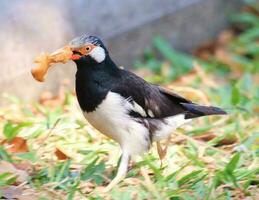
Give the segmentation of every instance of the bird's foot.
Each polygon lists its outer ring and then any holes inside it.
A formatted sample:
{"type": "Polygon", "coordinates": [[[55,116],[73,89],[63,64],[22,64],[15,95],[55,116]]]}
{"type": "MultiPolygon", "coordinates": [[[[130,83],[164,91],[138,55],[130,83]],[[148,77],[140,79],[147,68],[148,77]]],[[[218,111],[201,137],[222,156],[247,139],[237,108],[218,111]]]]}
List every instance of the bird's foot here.
{"type": "Polygon", "coordinates": [[[119,176],[121,177],[117,176],[106,186],[106,187],[101,190],[103,191],[101,192],[106,193],[113,189],[113,187],[117,185],[124,177],[125,176],[119,176]]]}
{"type": "Polygon", "coordinates": [[[155,144],[157,144],[157,150],[160,160],[160,168],[164,167],[163,166],[163,160],[166,155],[167,151],[167,143],[166,146],[164,149],[161,147],[161,145],[159,141],[155,144]]]}

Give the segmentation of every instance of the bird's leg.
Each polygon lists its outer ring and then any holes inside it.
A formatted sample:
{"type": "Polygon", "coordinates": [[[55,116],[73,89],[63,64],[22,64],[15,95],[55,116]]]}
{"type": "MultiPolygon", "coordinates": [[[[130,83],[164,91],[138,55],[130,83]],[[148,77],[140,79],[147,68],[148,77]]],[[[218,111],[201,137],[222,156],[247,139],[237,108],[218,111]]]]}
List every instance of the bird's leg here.
{"type": "Polygon", "coordinates": [[[123,152],[122,155],[121,159],[117,173],[115,177],[109,184],[109,185],[104,188],[104,192],[108,192],[109,191],[123,179],[126,175],[127,171],[130,158],[130,156],[127,152],[123,152]]]}
{"type": "Polygon", "coordinates": [[[163,164],[163,160],[166,155],[167,151],[167,144],[166,147],[164,149],[161,147],[161,143],[158,141],[156,142],[157,146],[157,150],[160,160],[160,168],[162,168],[163,164]]]}

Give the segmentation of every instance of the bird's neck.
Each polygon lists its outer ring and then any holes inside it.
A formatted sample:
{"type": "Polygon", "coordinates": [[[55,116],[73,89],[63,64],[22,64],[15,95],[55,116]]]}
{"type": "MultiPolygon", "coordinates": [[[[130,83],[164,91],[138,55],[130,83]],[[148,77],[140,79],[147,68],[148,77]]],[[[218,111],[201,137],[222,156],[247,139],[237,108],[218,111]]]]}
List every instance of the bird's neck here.
{"type": "Polygon", "coordinates": [[[108,55],[107,55],[106,59],[100,63],[93,62],[81,63],[77,63],[76,84],[76,90],[77,96],[80,106],[83,111],[90,112],[94,110],[102,101],[106,96],[108,92],[112,88],[113,84],[117,82],[116,80],[119,80],[120,76],[120,70],[108,55]]]}

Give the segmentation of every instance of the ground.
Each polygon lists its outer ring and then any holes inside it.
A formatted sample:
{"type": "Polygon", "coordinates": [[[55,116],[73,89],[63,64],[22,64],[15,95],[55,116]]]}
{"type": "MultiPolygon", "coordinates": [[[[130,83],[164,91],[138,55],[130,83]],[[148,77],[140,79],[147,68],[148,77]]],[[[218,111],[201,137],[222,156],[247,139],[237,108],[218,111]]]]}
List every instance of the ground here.
{"type": "Polygon", "coordinates": [[[109,193],[105,194],[101,192],[104,186],[114,177],[118,160],[120,156],[120,150],[117,144],[94,130],[85,120],[78,106],[74,92],[68,91],[61,85],[59,95],[55,96],[45,91],[37,102],[26,103],[10,95],[3,94],[2,97],[9,102],[6,106],[0,107],[0,185],[0,194],[1,198],[40,199],[185,199],[259,199],[258,189],[259,171],[258,150],[259,144],[259,120],[258,116],[259,108],[259,39],[259,12],[256,6],[247,6],[243,12],[233,17],[233,26],[222,32],[215,40],[202,44],[191,56],[174,50],[163,38],[155,37],[153,46],[145,52],[144,59],[136,62],[136,72],[149,81],[160,84],[198,103],[220,106],[229,113],[225,116],[214,116],[197,119],[173,133],[169,140],[163,141],[161,145],[163,149],[167,146],[167,152],[162,161],[160,161],[155,143],[150,152],[140,157],[135,158],[125,179],[109,193]]]}

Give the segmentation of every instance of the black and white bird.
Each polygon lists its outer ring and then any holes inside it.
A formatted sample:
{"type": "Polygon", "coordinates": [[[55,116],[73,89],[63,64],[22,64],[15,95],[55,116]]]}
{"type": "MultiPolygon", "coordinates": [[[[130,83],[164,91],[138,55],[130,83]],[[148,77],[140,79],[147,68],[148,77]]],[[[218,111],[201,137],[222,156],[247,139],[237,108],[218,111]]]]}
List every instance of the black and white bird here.
{"type": "Polygon", "coordinates": [[[70,58],[77,64],[76,81],[76,94],[81,108],[85,117],[91,125],[104,134],[119,143],[122,150],[122,155],[121,160],[116,177],[110,183],[106,188],[107,192],[115,185],[126,175],[129,162],[131,156],[141,154],[149,150],[152,142],[168,138],[175,129],[188,122],[193,118],[209,115],[216,115],[227,114],[221,109],[216,107],[199,105],[157,85],[151,84],[129,71],[119,68],[113,61],[110,56],[108,51],[101,40],[94,36],[84,35],[73,40],[69,44],[73,50],[73,54],[70,58]]]}

